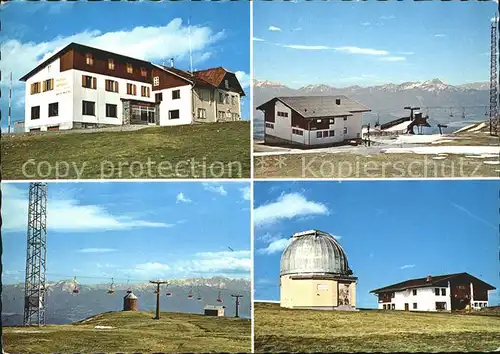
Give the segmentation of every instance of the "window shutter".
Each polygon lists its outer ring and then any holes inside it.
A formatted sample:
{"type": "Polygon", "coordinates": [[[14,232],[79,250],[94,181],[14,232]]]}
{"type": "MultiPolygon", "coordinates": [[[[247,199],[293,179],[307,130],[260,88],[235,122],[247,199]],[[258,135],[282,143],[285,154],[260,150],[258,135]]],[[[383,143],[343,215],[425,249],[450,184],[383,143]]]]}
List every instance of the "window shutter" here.
{"type": "Polygon", "coordinates": [[[118,83],[116,80],[114,83],[114,91],[117,92],[118,92],[118,83]]]}
{"type": "Polygon", "coordinates": [[[34,84],[31,84],[30,93],[31,94],[33,94],[34,90],[34,84]]]}
{"type": "Polygon", "coordinates": [[[82,75],[82,87],[85,87],[85,77],[86,76],[82,75]]]}
{"type": "Polygon", "coordinates": [[[137,86],[135,85],[133,85],[133,95],[137,95],[137,89],[136,91],[137,86]]]}
{"type": "Polygon", "coordinates": [[[50,86],[51,89],[54,89],[54,79],[51,79],[50,82],[51,85],[50,86]]]}
{"type": "Polygon", "coordinates": [[[92,85],[93,87],[91,88],[96,89],[97,85],[97,80],[96,78],[92,78],[92,85]]]}
{"type": "Polygon", "coordinates": [[[42,82],[43,86],[43,91],[45,92],[47,89],[46,85],[46,81],[44,81],[42,82]]]}

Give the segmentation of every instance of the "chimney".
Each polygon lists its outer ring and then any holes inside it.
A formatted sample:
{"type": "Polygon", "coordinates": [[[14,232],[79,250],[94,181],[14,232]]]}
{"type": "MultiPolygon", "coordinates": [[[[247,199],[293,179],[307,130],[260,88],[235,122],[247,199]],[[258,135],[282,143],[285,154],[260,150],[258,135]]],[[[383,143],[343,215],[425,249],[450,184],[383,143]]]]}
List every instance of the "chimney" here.
{"type": "Polygon", "coordinates": [[[174,58],[170,58],[170,65],[173,69],[174,65],[174,58]]]}
{"type": "Polygon", "coordinates": [[[428,275],[426,278],[426,282],[430,282],[432,278],[432,276],[428,275]]]}
{"type": "Polygon", "coordinates": [[[340,105],[341,104],[341,100],[342,99],[338,98],[336,100],[336,105],[340,105]]]}

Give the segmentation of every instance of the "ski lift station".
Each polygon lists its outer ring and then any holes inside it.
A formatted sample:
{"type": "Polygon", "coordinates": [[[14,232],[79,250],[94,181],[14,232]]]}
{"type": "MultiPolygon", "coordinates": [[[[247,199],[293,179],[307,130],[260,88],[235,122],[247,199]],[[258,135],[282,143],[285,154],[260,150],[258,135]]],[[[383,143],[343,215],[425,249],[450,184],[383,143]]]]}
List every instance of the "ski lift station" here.
{"type": "Polygon", "coordinates": [[[225,313],[225,306],[213,305],[206,305],[204,308],[204,315],[207,316],[212,316],[223,317],[225,313]]]}

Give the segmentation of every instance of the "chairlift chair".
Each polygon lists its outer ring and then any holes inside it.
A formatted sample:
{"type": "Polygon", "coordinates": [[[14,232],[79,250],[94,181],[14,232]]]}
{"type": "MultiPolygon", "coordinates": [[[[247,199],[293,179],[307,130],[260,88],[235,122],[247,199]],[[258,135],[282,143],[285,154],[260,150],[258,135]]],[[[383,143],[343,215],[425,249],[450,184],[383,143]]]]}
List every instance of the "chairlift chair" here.
{"type": "Polygon", "coordinates": [[[115,293],[114,286],[114,280],[113,278],[111,279],[112,281],[109,288],[107,292],[107,294],[111,295],[115,293]]]}
{"type": "Polygon", "coordinates": [[[73,294],[79,294],[80,292],[79,288],[77,286],[77,281],[75,276],[74,278],[74,285],[72,291],[73,294]]]}

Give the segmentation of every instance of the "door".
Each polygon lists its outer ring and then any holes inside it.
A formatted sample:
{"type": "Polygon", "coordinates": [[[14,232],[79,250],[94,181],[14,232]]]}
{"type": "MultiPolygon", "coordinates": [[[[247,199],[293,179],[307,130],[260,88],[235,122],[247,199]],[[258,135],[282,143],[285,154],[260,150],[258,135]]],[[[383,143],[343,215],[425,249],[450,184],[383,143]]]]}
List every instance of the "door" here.
{"type": "Polygon", "coordinates": [[[407,303],[405,303],[404,307],[405,311],[409,311],[409,304],[407,303]]]}

